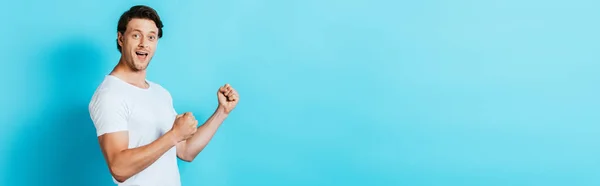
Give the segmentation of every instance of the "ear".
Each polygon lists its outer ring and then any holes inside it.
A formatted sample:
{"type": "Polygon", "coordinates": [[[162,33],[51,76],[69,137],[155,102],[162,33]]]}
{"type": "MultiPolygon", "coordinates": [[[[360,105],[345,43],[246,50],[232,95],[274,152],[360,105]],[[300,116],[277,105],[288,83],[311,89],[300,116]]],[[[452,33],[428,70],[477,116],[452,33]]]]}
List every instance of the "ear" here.
{"type": "Polygon", "coordinates": [[[123,34],[122,36],[121,32],[116,32],[118,33],[117,36],[117,40],[120,47],[123,48],[123,34]]]}

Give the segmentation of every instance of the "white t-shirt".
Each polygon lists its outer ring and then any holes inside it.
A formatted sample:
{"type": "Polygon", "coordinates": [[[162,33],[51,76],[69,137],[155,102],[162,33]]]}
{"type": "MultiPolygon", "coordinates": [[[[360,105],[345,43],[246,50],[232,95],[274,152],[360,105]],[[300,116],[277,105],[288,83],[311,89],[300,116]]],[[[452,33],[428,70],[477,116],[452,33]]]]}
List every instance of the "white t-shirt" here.
{"type": "MultiPolygon", "coordinates": [[[[112,75],[107,75],[103,81],[96,90],[89,105],[89,109],[90,115],[96,129],[97,136],[118,131],[128,131],[129,137],[128,148],[134,148],[146,145],[151,143],[171,129],[177,114],[172,103],[172,98],[169,92],[161,86],[148,80],[149,88],[143,89],[132,85],[112,75]]],[[[113,177],[113,181],[120,186],[131,186],[135,185],[144,186],[181,186],[180,179],[177,163],[176,147],[174,146],[148,167],[139,173],[120,183],[113,177]]]]}

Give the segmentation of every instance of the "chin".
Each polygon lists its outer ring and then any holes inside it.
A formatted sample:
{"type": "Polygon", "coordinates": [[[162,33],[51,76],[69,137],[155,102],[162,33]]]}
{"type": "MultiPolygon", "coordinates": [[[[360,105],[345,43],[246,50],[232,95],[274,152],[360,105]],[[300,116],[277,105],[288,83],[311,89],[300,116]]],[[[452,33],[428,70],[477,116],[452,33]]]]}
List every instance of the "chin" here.
{"type": "Polygon", "coordinates": [[[137,63],[135,66],[137,71],[145,70],[147,68],[148,64],[146,63],[137,63]]]}
{"type": "Polygon", "coordinates": [[[147,68],[148,64],[149,63],[145,62],[134,61],[134,62],[129,64],[129,67],[134,71],[138,71],[145,70],[147,68]]]}

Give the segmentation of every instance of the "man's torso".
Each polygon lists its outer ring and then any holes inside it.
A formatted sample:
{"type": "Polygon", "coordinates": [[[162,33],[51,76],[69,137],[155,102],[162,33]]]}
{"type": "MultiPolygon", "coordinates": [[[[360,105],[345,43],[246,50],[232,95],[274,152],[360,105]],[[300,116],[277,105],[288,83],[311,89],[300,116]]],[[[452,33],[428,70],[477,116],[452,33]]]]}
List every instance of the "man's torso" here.
{"type": "MultiPolygon", "coordinates": [[[[126,107],[127,129],[129,136],[129,148],[135,148],[150,144],[170,130],[177,114],[173,108],[172,99],[168,91],[159,85],[149,81],[147,81],[150,86],[148,89],[139,88],[129,84],[113,76],[108,75],[99,87],[92,99],[92,103],[98,98],[97,94],[105,94],[105,96],[117,96],[122,102],[123,107],[126,107]]],[[[128,179],[124,183],[119,183],[112,179],[121,186],[138,185],[142,186],[151,185],[170,185],[179,186],[180,182],[177,164],[176,147],[172,147],[156,161],[144,170],[128,179]]]]}

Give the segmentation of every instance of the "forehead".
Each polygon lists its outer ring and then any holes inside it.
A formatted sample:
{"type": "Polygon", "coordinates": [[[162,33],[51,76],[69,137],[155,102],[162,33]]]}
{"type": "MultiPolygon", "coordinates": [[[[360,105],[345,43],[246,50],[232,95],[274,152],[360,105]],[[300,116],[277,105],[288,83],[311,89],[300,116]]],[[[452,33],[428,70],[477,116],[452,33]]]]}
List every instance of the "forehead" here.
{"type": "Polygon", "coordinates": [[[127,25],[127,31],[130,31],[139,30],[145,33],[153,32],[157,33],[158,31],[158,29],[155,24],[154,21],[148,19],[132,18],[127,25]]]}

